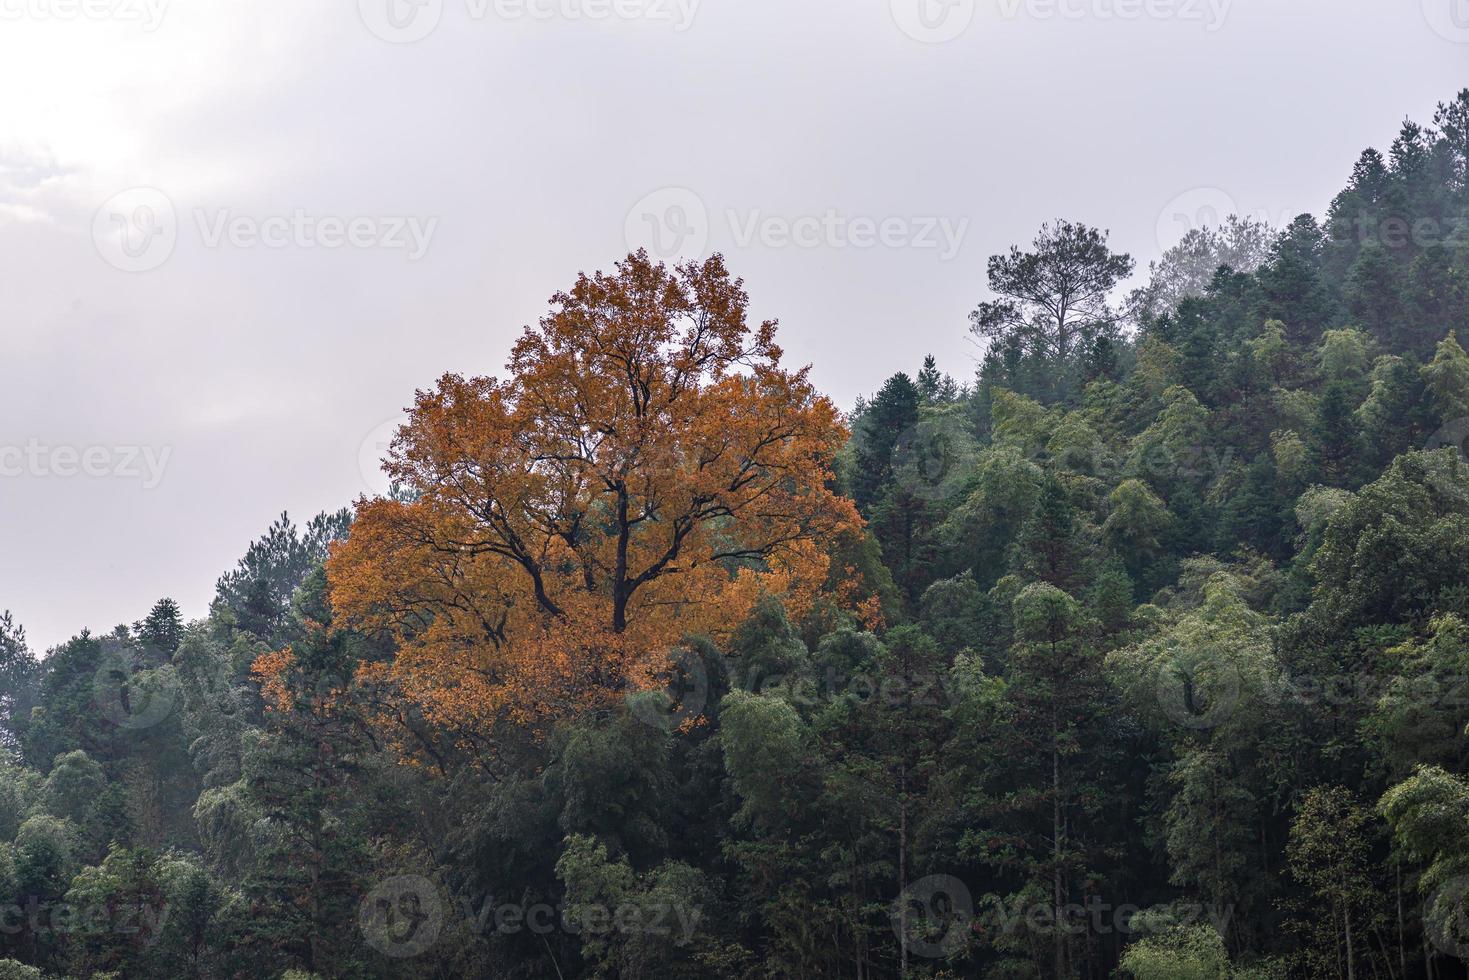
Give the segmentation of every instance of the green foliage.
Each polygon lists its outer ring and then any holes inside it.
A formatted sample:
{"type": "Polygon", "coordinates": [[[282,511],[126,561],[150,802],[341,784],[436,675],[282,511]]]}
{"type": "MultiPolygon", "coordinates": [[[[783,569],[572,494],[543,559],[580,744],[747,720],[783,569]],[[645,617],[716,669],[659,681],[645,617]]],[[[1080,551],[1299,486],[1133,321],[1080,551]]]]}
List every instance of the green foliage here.
{"type": "Polygon", "coordinates": [[[1321,787],[1308,792],[1300,803],[1286,852],[1292,876],[1305,887],[1312,899],[1295,928],[1305,941],[1301,955],[1310,973],[1318,975],[1333,968],[1345,955],[1348,976],[1355,974],[1357,960],[1371,958],[1367,934],[1382,923],[1377,922],[1379,894],[1370,874],[1369,849],[1370,815],[1344,787],[1321,787]]]}
{"type": "Polygon", "coordinates": [[[1451,332],[1438,346],[1433,360],[1422,369],[1423,376],[1429,390],[1434,413],[1441,424],[1449,424],[1469,417],[1469,356],[1460,345],[1455,334],[1451,332]]]}
{"type": "Polygon", "coordinates": [[[980,460],[974,488],[934,533],[954,543],[949,564],[956,573],[968,568],[982,587],[993,585],[1003,567],[1004,556],[1023,528],[1038,500],[1043,471],[1014,448],[1000,447],[987,450],[980,460]]]}
{"type": "Polygon", "coordinates": [[[217,585],[215,603],[221,617],[237,628],[265,639],[276,640],[289,615],[292,596],[311,570],[325,558],[328,544],[345,536],[350,525],[350,512],[344,509],[335,513],[318,515],[309,522],[302,533],[284,512],[257,541],[253,542],[234,570],[221,577],[217,585]]]}
{"type": "Polygon", "coordinates": [[[31,712],[37,697],[40,666],[27,644],[24,628],[17,623],[9,610],[0,612],[0,752],[12,751],[19,748],[25,737],[31,712]]]}
{"type": "Polygon", "coordinates": [[[568,734],[559,754],[559,764],[546,774],[546,787],[563,802],[558,825],[565,834],[594,837],[618,856],[628,855],[644,864],[665,854],[669,845],[667,834],[675,790],[670,764],[670,744],[667,735],[638,712],[616,713],[607,723],[578,725],[568,734]]]}
{"type": "Polygon", "coordinates": [[[793,774],[798,773],[804,765],[801,722],[795,708],[782,700],[735,690],[727,696],[721,706],[721,744],[732,787],[742,802],[736,819],[768,826],[780,825],[788,815],[783,805],[793,774]]]}
{"type": "Polygon", "coordinates": [[[1174,521],[1163,501],[1140,480],[1130,479],[1120,483],[1108,497],[1108,513],[1101,529],[1104,541],[1121,555],[1129,572],[1136,574],[1143,571],[1145,565],[1159,554],[1163,543],[1163,537],[1174,521]]]}
{"type": "Polygon", "coordinates": [[[760,600],[751,616],[739,628],[730,644],[732,667],[738,681],[746,688],[758,690],[762,685],[795,673],[805,666],[809,654],[804,643],[789,621],[783,604],[776,598],[766,596],[760,600]]]}
{"type": "Polygon", "coordinates": [[[46,815],[38,815],[29,818],[19,827],[14,844],[13,856],[17,889],[23,895],[58,897],[64,893],[74,871],[75,831],[67,821],[46,815]]]}
{"type": "Polygon", "coordinates": [[[1232,975],[1223,939],[1209,926],[1196,926],[1171,930],[1158,935],[1142,939],[1126,947],[1119,966],[1125,976],[1140,980],[1228,980],[1232,975]]]}
{"type": "Polygon", "coordinates": [[[1370,622],[1400,622],[1424,618],[1453,600],[1448,593],[1462,581],[1462,570],[1469,559],[1469,465],[1454,448],[1430,452],[1410,452],[1396,458],[1385,473],[1333,512],[1310,567],[1316,582],[1311,621],[1340,631],[1370,622]]]}
{"type": "Polygon", "coordinates": [[[1069,393],[1079,390],[1078,376],[1083,376],[1098,343],[1115,337],[1118,315],[1109,306],[1110,295],[1117,284],[1131,273],[1135,264],[1129,255],[1113,253],[1107,245],[1107,233],[1076,223],[1060,220],[1043,226],[1032,243],[1032,252],[1013,245],[1008,254],[992,256],[987,269],[988,286],[997,298],[980,304],[970,316],[974,334],[1010,349],[1044,367],[1052,379],[1052,393],[1069,393]]]}
{"type": "Polygon", "coordinates": [[[555,868],[567,891],[567,918],[579,927],[583,957],[601,974],[612,976],[653,976],[692,980],[707,975],[697,953],[709,943],[707,917],[713,919],[715,894],[701,872],[685,864],[669,862],[644,875],[637,875],[626,863],[610,861],[606,848],[587,837],[571,835],[555,868]]]}
{"type": "Polygon", "coordinates": [[[924,631],[946,650],[955,653],[964,650],[978,650],[986,648],[993,638],[993,609],[985,594],[979,587],[972,572],[966,571],[955,577],[935,582],[924,591],[920,606],[920,621],[924,631]]]}
{"type": "MultiPolygon", "coordinates": [[[[834,547],[823,594],[765,595],[735,630],[681,639],[664,691],[633,683],[529,717],[483,703],[494,725],[469,731],[412,705],[386,671],[443,624],[402,596],[377,596],[409,640],[401,649],[334,616],[321,559],[350,528],[345,510],[297,527],[283,514],[219,582],[207,617],[189,624],[167,598],[110,633],[82,632],[38,659],[11,615],[0,615],[0,909],[28,909],[19,931],[0,918],[1,976],[245,978],[861,978],[865,980],[1460,976],[1469,962],[1469,581],[1469,467],[1463,445],[1469,398],[1469,249],[1401,239],[1399,225],[1452,229],[1469,215],[1469,90],[1440,108],[1432,128],[1407,123],[1388,152],[1366,151],[1323,220],[1303,215],[1277,234],[1242,219],[1192,234],[1160,261],[1122,319],[1109,294],[1131,262],[1087,226],[1061,223],[989,263],[991,295],[973,319],[987,343],[971,387],[916,354],[853,412],[835,483],[855,499],[867,529],[834,547]],[[138,930],[51,928],[63,905],[114,917],[167,908],[138,930]],[[529,908],[551,913],[549,930],[507,927],[529,908]]],[[[494,623],[486,642],[465,642],[456,670],[495,672],[494,623]]],[[[667,517],[652,506],[636,534],[658,534],[667,517]]],[[[454,701],[456,678],[417,672],[454,701]]],[[[465,584],[450,560],[443,587],[465,584]]]]}
{"type": "Polygon", "coordinates": [[[854,427],[855,463],[851,481],[853,498],[864,513],[870,513],[882,494],[883,489],[892,479],[895,455],[901,440],[911,434],[918,421],[920,394],[907,374],[899,373],[890,378],[861,414],[854,427]]]}
{"type": "Polygon", "coordinates": [[[154,605],[146,618],[135,626],[134,630],[145,649],[160,657],[171,657],[182,640],[184,628],[181,612],[176,602],[169,598],[162,598],[154,605]]]}

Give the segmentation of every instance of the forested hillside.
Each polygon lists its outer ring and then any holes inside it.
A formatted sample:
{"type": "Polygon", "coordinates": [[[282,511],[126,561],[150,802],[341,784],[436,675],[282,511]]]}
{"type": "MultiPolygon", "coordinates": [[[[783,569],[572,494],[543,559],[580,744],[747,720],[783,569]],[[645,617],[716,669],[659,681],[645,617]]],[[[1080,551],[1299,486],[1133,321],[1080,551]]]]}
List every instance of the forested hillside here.
{"type": "Polygon", "coordinates": [[[1458,978],[1469,964],[1469,361],[1469,89],[1424,124],[1406,123],[1386,152],[1365,151],[1327,214],[1271,229],[1247,217],[1191,233],[1124,296],[1136,263],[1089,225],[1058,219],[989,264],[969,321],[980,363],[956,380],[894,333],[874,340],[908,369],[844,412],[783,360],[775,324],[749,322],[745,289],[721,257],[664,267],[642,253],[575,281],[521,337],[498,379],[448,374],[421,392],[385,463],[394,491],[296,527],[284,514],[221,579],[208,617],[188,624],[167,598],[106,636],[84,632],[42,656],[9,613],[0,622],[0,978],[926,978],[1458,978]]]}

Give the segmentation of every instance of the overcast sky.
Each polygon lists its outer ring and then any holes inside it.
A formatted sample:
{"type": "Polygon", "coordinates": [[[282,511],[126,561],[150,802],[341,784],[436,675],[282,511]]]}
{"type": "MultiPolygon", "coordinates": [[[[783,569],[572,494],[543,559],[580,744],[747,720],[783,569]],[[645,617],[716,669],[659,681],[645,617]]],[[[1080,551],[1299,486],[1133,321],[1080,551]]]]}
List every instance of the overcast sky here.
{"type": "Polygon", "coordinates": [[[931,351],[957,377],[973,373],[965,315],[983,295],[984,260],[1058,215],[1099,225],[1144,265],[1193,223],[1230,209],[1276,221],[1324,208],[1364,146],[1387,146],[1405,115],[1422,120],[1469,81],[1469,0],[416,0],[0,0],[0,608],[11,608],[42,651],[85,627],[100,631],[140,618],[160,595],[178,598],[189,618],[204,614],[216,579],[282,509],[300,521],[373,489],[371,461],[402,407],[443,372],[499,373],[514,337],[579,270],[606,267],[639,243],[667,253],[722,250],[761,314],[782,319],[781,343],[843,407],[931,351]]]}

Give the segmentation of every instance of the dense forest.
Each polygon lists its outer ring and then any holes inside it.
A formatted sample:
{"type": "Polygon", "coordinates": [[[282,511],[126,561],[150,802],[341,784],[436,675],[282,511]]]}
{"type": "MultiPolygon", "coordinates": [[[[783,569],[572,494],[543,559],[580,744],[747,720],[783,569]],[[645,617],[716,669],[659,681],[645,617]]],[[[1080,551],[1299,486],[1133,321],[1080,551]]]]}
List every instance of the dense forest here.
{"type": "Polygon", "coordinates": [[[775,323],[749,323],[745,290],[720,256],[668,267],[640,253],[572,284],[516,343],[502,378],[446,375],[417,398],[384,463],[393,491],[298,526],[283,514],[220,579],[207,617],[188,623],[169,598],[105,635],[84,632],[41,656],[10,613],[0,619],[0,980],[52,978],[1048,978],[1459,978],[1469,962],[1469,356],[1469,89],[1358,160],[1327,214],[1273,228],[1245,216],[1193,231],[1144,273],[1097,228],[1059,219],[990,263],[970,317],[978,368],[958,381],[893,336],[880,341],[911,367],[844,412],[782,361],[775,323]]]}

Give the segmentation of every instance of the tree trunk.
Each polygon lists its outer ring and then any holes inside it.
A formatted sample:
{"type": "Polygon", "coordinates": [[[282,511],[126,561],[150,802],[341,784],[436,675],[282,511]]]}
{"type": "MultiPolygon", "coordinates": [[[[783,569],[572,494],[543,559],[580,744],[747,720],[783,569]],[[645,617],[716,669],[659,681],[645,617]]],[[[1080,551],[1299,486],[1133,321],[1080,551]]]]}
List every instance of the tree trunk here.
{"type": "Polygon", "coordinates": [[[906,795],[906,758],[900,760],[899,775],[900,829],[899,852],[899,881],[902,897],[900,903],[900,947],[901,969],[900,976],[905,980],[908,976],[908,903],[905,894],[907,887],[907,861],[906,840],[907,818],[906,795]]]}
{"type": "Polygon", "coordinates": [[[1344,932],[1346,948],[1347,980],[1355,980],[1355,969],[1353,941],[1350,907],[1344,904],[1343,911],[1344,932]]]}
{"type": "Polygon", "coordinates": [[[1401,857],[1396,864],[1396,878],[1397,924],[1400,966],[1400,975],[1405,978],[1408,976],[1407,960],[1406,956],[1403,900],[1401,869],[1401,857]]]}
{"type": "Polygon", "coordinates": [[[1063,832],[1062,825],[1060,793],[1059,750],[1053,746],[1052,758],[1053,804],[1053,888],[1054,916],[1053,920],[1055,969],[1057,980],[1065,980],[1065,937],[1061,921],[1063,901],[1062,849],[1061,840],[1063,832]]]}
{"type": "Polygon", "coordinates": [[[1422,919],[1423,927],[1421,933],[1421,939],[1425,965],[1425,974],[1428,980],[1436,980],[1437,974],[1436,965],[1430,943],[1427,926],[1428,920],[1428,910],[1425,903],[1422,912],[1422,919]]]}

